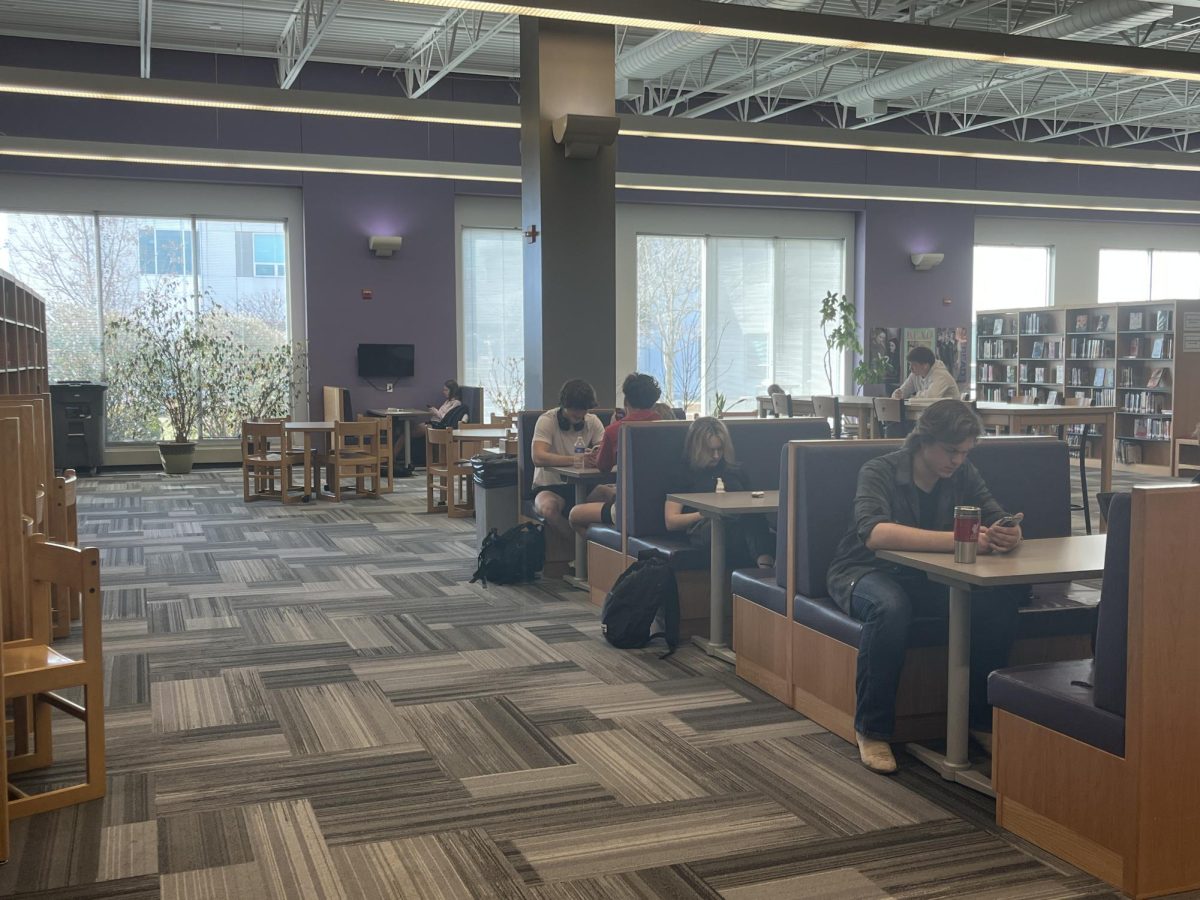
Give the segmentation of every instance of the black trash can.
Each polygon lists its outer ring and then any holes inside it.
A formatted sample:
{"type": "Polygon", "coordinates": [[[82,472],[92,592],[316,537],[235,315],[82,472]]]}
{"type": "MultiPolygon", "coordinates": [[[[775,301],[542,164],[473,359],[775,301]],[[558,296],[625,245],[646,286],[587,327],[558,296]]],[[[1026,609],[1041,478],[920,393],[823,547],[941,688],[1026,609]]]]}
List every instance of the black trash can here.
{"type": "Polygon", "coordinates": [[[501,534],[518,524],[517,461],[515,457],[478,455],[471,458],[474,482],[477,541],[482,545],[483,538],[494,528],[501,534]]]}
{"type": "Polygon", "coordinates": [[[105,444],[105,408],[104,395],[107,388],[105,384],[83,381],[56,382],[49,386],[52,402],[54,461],[56,469],[87,469],[93,474],[98,474],[103,464],[105,444]]]}

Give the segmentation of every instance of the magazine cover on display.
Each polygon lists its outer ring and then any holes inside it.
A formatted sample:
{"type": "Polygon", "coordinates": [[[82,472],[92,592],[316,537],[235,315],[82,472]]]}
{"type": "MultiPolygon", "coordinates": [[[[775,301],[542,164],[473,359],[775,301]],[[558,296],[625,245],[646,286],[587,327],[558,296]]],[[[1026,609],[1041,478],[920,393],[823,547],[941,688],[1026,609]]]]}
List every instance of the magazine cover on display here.
{"type": "Polygon", "coordinates": [[[935,354],[943,363],[959,384],[968,384],[970,379],[970,329],[963,327],[937,328],[935,354]]]}
{"type": "Polygon", "coordinates": [[[902,330],[898,328],[878,327],[871,329],[871,333],[869,345],[869,358],[871,362],[880,359],[885,360],[887,367],[884,382],[889,385],[898,385],[902,379],[901,348],[901,338],[902,330]]]}

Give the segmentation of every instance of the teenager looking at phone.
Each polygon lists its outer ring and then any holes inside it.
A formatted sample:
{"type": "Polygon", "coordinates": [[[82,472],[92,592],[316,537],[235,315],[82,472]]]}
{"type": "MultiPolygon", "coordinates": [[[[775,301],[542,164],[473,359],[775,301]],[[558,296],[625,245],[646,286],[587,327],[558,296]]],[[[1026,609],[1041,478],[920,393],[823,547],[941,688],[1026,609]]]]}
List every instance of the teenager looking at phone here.
{"type": "MultiPolygon", "coordinates": [[[[676,501],[666,500],[664,508],[665,524],[669,532],[686,532],[690,545],[702,549],[711,548],[711,527],[724,527],[727,551],[726,565],[729,570],[754,565],[767,569],[774,565],[775,540],[770,531],[766,515],[750,515],[712,520],[676,501]]],[[[737,465],[733,443],[725,424],[714,417],[701,417],[690,424],[685,441],[683,465],[675,491],[681,493],[707,493],[715,491],[719,477],[728,491],[749,491],[750,486],[741,467],[737,465]]]]}
{"type": "Polygon", "coordinates": [[[585,465],[594,465],[598,446],[604,433],[603,425],[597,416],[587,411],[596,405],[595,391],[589,383],[580,379],[573,379],[561,386],[559,407],[544,412],[536,421],[531,447],[531,455],[535,470],[532,483],[535,491],[534,510],[547,526],[564,535],[570,535],[570,526],[566,517],[574,504],[575,489],[549,468],[575,465],[575,445],[580,438],[589,450],[585,457],[585,465]]]}
{"type": "MultiPolygon", "coordinates": [[[[930,581],[924,573],[878,559],[875,552],[883,549],[953,553],[953,512],[956,505],[978,506],[981,511],[979,553],[1009,552],[1022,540],[1020,524],[1000,524],[1006,515],[967,456],[984,430],[980,419],[968,405],[958,400],[940,400],[925,411],[900,450],[868,461],[859,473],[851,526],[839,545],[827,576],[830,595],[842,610],[864,623],[857,661],[855,729],[862,763],[877,773],[893,773],[897,767],[888,742],[894,731],[896,694],[913,618],[948,616],[948,587],[930,581]]],[[[971,619],[970,725],[977,742],[990,753],[991,710],[987,703],[986,680],[989,672],[1005,666],[1016,631],[1018,605],[1028,590],[1019,586],[972,591],[971,619]]]]}
{"type": "MultiPolygon", "coordinates": [[[[611,472],[616,464],[620,428],[627,422],[658,421],[661,415],[654,408],[661,395],[661,389],[656,379],[650,375],[634,372],[625,377],[622,387],[625,415],[615,418],[604,431],[599,450],[594,459],[590,458],[587,463],[606,473],[611,472]]],[[[598,485],[589,498],[589,502],[575,506],[570,512],[570,524],[577,532],[584,533],[590,524],[614,524],[615,485],[598,485]]]]}

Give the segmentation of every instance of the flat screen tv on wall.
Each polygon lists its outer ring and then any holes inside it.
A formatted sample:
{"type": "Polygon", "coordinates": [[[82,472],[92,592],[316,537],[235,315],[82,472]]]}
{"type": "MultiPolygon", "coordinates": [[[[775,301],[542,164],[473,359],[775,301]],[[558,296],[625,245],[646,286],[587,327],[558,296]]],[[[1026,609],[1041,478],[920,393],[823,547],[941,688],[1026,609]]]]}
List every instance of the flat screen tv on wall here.
{"type": "Polygon", "coordinates": [[[358,375],[363,378],[386,377],[410,377],[414,375],[414,344],[359,344],[357,353],[358,375]]]}

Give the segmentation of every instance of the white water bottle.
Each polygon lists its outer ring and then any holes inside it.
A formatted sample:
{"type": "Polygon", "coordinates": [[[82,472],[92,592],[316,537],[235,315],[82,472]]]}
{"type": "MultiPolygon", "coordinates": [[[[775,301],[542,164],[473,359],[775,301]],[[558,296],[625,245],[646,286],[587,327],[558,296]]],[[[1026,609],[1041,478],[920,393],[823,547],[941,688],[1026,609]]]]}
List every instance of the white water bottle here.
{"type": "Polygon", "coordinates": [[[725,487],[722,477],[717,477],[716,482],[715,490],[717,493],[721,493],[725,492],[725,487]]]}
{"type": "Polygon", "coordinates": [[[574,468],[579,469],[584,468],[585,455],[587,451],[583,437],[581,436],[577,438],[574,447],[574,468]]]}

